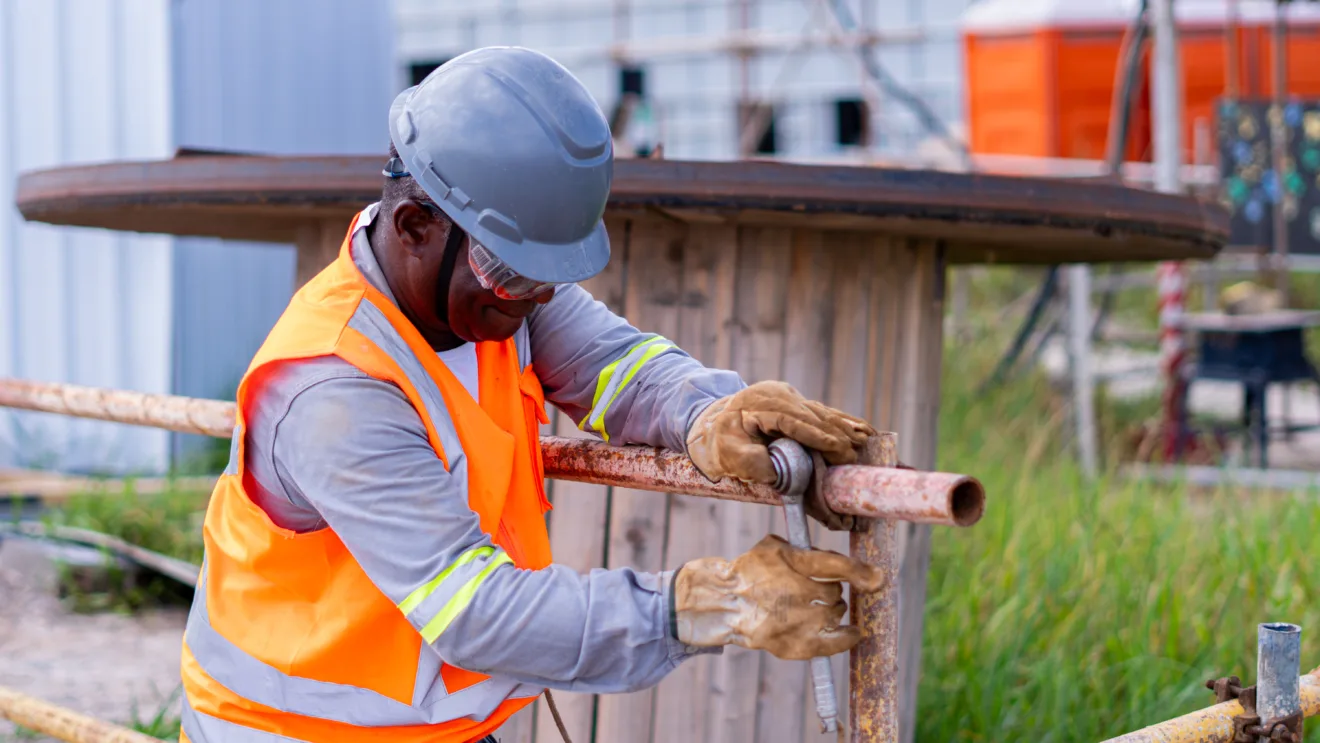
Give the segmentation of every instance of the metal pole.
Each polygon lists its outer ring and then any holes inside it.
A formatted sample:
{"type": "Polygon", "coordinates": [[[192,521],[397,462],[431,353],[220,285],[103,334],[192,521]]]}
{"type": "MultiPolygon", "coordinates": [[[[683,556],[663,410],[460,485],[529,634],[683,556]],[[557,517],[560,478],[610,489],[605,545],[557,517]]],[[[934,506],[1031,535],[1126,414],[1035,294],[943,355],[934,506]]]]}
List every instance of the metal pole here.
{"type": "Polygon", "coordinates": [[[1287,99],[1287,34],[1285,9],[1286,3],[1276,0],[1272,38],[1273,52],[1273,91],[1274,105],[1269,117],[1270,122],[1272,158],[1276,189],[1276,198],[1273,205],[1273,231],[1275,287],[1280,293],[1283,307],[1288,306],[1288,274],[1287,269],[1289,249],[1288,228],[1285,205],[1287,201],[1286,156],[1287,139],[1284,109],[1287,99]]]}
{"type": "Polygon", "coordinates": [[[950,267],[948,271],[950,275],[952,287],[951,327],[954,338],[960,340],[965,338],[970,329],[968,323],[968,315],[970,288],[970,267],[950,267]]]}
{"type": "MultiPolygon", "coordinates": [[[[1258,653],[1256,707],[1262,725],[1268,727],[1292,715],[1297,715],[1296,732],[1301,733],[1300,719],[1302,712],[1299,684],[1301,637],[1301,629],[1298,625],[1283,623],[1263,623],[1258,626],[1258,653]]],[[[1260,736],[1257,743],[1269,743],[1269,736],[1260,736]]]]}
{"type": "MultiPolygon", "coordinates": [[[[744,118],[739,123],[738,158],[749,158],[755,151],[763,127],[758,124],[758,130],[754,133],[757,139],[753,139],[751,133],[743,130],[759,112],[753,108],[751,101],[751,76],[750,49],[741,46],[735,53],[738,61],[738,72],[739,108],[744,111],[744,118]]],[[[750,30],[751,0],[737,0],[733,7],[735,27],[740,38],[745,38],[750,30]]]]}
{"type": "MultiPolygon", "coordinates": [[[[673,492],[777,506],[783,501],[771,485],[745,483],[729,477],[713,483],[699,472],[684,453],[655,447],[610,445],[596,440],[545,436],[539,440],[546,477],[665,493],[673,492]]],[[[971,526],[983,516],[984,490],[980,482],[962,475],[920,471],[892,466],[870,467],[859,465],[832,466],[822,476],[822,497],[830,511],[865,518],[882,518],[933,524],[971,526]]],[[[235,426],[235,403],[222,401],[0,378],[0,406],[153,427],[229,439],[235,426]]]]}
{"type": "Polygon", "coordinates": [[[1068,266],[1069,302],[1069,338],[1072,374],[1073,410],[1078,454],[1083,472],[1088,479],[1096,477],[1098,466],[1098,458],[1095,425],[1094,394],[1090,316],[1091,282],[1090,267],[1084,263],[1068,266]]]}
{"type": "MultiPolygon", "coordinates": [[[[885,575],[884,588],[871,594],[852,594],[851,599],[851,623],[862,628],[862,640],[850,653],[849,740],[853,743],[899,743],[898,666],[899,614],[899,571],[901,559],[897,521],[875,519],[862,521],[850,534],[850,555],[877,568],[885,575]]],[[[896,435],[881,434],[871,439],[859,459],[860,464],[890,467],[897,465],[896,435]]]]}
{"type": "MultiPolygon", "coordinates": [[[[1234,718],[1244,712],[1239,700],[1235,699],[1217,704],[1110,739],[1103,743],[1234,743],[1234,718]]],[[[1304,717],[1314,717],[1320,710],[1320,668],[1298,679],[1298,687],[1300,694],[1300,708],[1304,717]]]]}
{"type": "MultiPolygon", "coordinates": [[[[1152,113],[1154,133],[1155,187],[1159,192],[1180,193],[1180,169],[1182,158],[1182,91],[1176,28],[1172,0],[1152,0],[1152,24],[1154,31],[1153,90],[1152,113]]],[[[1160,283],[1159,310],[1161,337],[1161,363],[1165,380],[1163,411],[1164,452],[1167,459],[1174,451],[1183,381],[1179,372],[1185,355],[1183,336],[1178,323],[1184,310],[1185,268],[1181,262],[1161,262],[1157,269],[1160,283]]]]}
{"type": "Polygon", "coordinates": [[[1225,97],[1233,101],[1238,97],[1240,88],[1239,79],[1240,56],[1238,49],[1238,0],[1226,0],[1226,19],[1224,27],[1226,56],[1225,79],[1225,97]]]}

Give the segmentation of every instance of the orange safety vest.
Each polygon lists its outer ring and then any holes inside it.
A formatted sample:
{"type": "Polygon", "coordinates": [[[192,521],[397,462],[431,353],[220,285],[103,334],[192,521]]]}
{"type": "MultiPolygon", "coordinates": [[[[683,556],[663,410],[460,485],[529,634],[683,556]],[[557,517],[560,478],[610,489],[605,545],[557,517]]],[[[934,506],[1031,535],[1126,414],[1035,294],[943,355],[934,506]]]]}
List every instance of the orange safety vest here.
{"type": "Polygon", "coordinates": [[[251,380],[271,363],[334,354],[371,376],[400,387],[424,421],[434,453],[448,466],[441,433],[455,434],[468,461],[469,507],[479,515],[481,527],[520,569],[539,569],[551,563],[538,424],[547,422],[541,384],[514,340],[477,343],[480,404],[472,398],[396,306],[366,281],[349,254],[356,216],[335,261],[298,291],[256,355],[238,388],[238,414],[229,467],[216,485],[204,522],[205,557],[183,647],[184,741],[287,741],[378,741],[391,743],[476,741],[496,729],[512,714],[534,701],[540,690],[443,664],[396,605],[373,584],[331,528],[300,534],[276,526],[245,492],[244,415],[251,380]],[[425,399],[438,389],[447,415],[430,416],[425,399]]]}

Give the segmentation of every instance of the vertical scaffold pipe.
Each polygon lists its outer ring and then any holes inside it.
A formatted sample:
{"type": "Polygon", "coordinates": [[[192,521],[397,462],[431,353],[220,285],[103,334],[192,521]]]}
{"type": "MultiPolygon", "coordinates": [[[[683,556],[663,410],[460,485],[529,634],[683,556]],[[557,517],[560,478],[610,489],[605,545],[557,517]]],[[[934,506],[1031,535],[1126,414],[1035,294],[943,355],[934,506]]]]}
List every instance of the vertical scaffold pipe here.
{"type": "MultiPolygon", "coordinates": [[[[1258,626],[1258,644],[1256,710],[1263,724],[1281,720],[1291,715],[1300,714],[1302,710],[1299,686],[1301,635],[1301,627],[1295,624],[1281,623],[1263,623],[1258,626]]],[[[1268,737],[1259,737],[1260,743],[1268,743],[1268,737]]]]}

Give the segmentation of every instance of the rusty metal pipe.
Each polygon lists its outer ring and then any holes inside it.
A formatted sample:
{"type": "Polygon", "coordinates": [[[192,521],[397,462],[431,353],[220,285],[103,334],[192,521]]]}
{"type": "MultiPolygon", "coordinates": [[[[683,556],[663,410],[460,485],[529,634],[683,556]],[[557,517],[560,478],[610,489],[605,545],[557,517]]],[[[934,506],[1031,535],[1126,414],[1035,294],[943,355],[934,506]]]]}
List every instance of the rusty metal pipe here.
{"type": "MultiPolygon", "coordinates": [[[[613,447],[593,440],[546,437],[541,438],[546,475],[551,478],[661,492],[678,492],[707,497],[777,506],[783,503],[772,486],[725,479],[712,483],[697,470],[686,455],[665,449],[636,446],[613,447]]],[[[976,479],[963,475],[861,465],[831,466],[825,477],[825,502],[837,513],[874,518],[966,527],[976,523],[984,512],[984,488],[976,479]]]]}
{"type": "Polygon", "coordinates": [[[826,501],[835,512],[871,518],[946,525],[969,526],[979,521],[984,512],[985,492],[980,482],[966,475],[858,465],[842,465],[829,468],[825,477],[826,501]],[[876,499],[869,494],[878,492],[887,494],[885,499],[876,499]]]}
{"type": "MultiPolygon", "coordinates": [[[[1244,711],[1238,699],[1218,704],[1108,740],[1103,743],[1233,743],[1233,718],[1244,711]]],[[[1298,681],[1303,717],[1311,717],[1320,712],[1320,667],[1307,674],[1299,677],[1298,681]]]]}
{"type": "MultiPolygon", "coordinates": [[[[849,743],[898,743],[900,739],[899,670],[898,666],[900,613],[899,598],[901,578],[902,549],[899,542],[899,525],[891,519],[859,519],[858,527],[850,533],[850,553],[852,557],[876,568],[884,577],[883,587],[877,592],[851,594],[851,623],[862,630],[862,640],[849,654],[849,743]]],[[[859,458],[861,464],[882,467],[897,467],[897,437],[891,433],[882,433],[869,439],[859,458]]]]}
{"type": "MultiPolygon", "coordinates": [[[[771,485],[751,485],[730,479],[712,482],[699,472],[685,454],[653,447],[608,445],[594,440],[543,436],[541,443],[546,475],[551,478],[666,493],[678,493],[778,506],[783,503],[771,485]]],[[[864,517],[966,527],[978,522],[984,510],[984,489],[976,479],[961,475],[858,465],[833,466],[826,474],[824,500],[834,512],[864,517]]],[[[0,378],[0,406],[162,428],[229,439],[234,428],[235,404],[230,402],[0,378]]]]}
{"type": "Polygon", "coordinates": [[[78,713],[4,687],[0,687],[0,717],[7,718],[16,724],[70,743],[161,743],[158,739],[78,713]]]}

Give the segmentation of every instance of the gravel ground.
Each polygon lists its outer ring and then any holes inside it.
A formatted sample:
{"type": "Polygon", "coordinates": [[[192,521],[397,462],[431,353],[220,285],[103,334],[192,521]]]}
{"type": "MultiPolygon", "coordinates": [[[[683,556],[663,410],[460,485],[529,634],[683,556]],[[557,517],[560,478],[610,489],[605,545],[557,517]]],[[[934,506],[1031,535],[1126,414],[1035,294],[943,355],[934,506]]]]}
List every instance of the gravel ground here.
{"type": "MultiPolygon", "coordinates": [[[[135,708],[139,719],[150,720],[178,687],[181,646],[187,609],[152,610],[133,616],[110,613],[79,614],[68,611],[56,597],[57,572],[51,559],[52,547],[30,540],[0,534],[0,685],[100,719],[127,726],[132,721],[135,708]]],[[[530,740],[531,709],[519,713],[496,734],[504,742],[530,740]]],[[[52,738],[19,737],[12,723],[0,717],[0,743],[60,743],[52,738]]],[[[86,559],[96,554],[74,549],[65,557],[86,559]]],[[[172,718],[178,718],[178,698],[167,713],[172,718]]]]}
{"type": "MultiPolygon", "coordinates": [[[[135,708],[143,721],[152,718],[179,685],[179,664],[186,609],[145,611],[136,617],[110,613],[90,615],[70,613],[55,597],[56,572],[49,558],[49,548],[30,540],[7,537],[0,543],[0,685],[104,720],[125,724],[132,720],[135,708]]],[[[15,736],[14,725],[0,718],[0,742],[35,740],[15,736]]],[[[168,715],[177,717],[177,701],[168,715]]]]}

